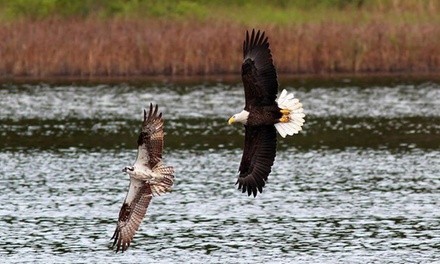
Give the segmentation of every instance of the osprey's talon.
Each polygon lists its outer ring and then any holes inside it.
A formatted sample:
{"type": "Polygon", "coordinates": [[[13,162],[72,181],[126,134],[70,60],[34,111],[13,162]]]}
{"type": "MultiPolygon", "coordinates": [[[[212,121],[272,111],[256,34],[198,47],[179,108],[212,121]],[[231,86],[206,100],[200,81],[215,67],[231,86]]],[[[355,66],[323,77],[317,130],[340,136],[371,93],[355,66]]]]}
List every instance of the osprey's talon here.
{"type": "Polygon", "coordinates": [[[127,195],[120,210],[117,225],[114,233],[111,239],[113,240],[112,248],[116,248],[116,252],[127,250],[142,222],[152,197],[171,190],[174,180],[174,170],[172,166],[165,166],[162,161],[163,123],[162,113],[158,111],[157,104],[153,109],[153,104],[150,104],[150,109],[148,113],[144,110],[144,116],[139,136],[137,141],[138,147],[138,153],[134,165],[125,167],[122,171],[129,175],[130,183],[127,195]],[[157,142],[160,142],[159,146],[157,142]]]}

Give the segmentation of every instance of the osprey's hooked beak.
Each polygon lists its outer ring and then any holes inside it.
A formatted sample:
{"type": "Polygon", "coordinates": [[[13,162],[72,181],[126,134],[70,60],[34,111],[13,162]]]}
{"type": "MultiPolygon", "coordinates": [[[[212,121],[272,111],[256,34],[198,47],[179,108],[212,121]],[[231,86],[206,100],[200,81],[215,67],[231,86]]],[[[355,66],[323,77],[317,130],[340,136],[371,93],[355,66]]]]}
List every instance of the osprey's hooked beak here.
{"type": "Polygon", "coordinates": [[[235,123],[235,119],[233,115],[230,119],[229,117],[228,124],[230,125],[234,123],[235,123]]]}
{"type": "Polygon", "coordinates": [[[123,172],[129,173],[127,172],[129,171],[133,171],[134,169],[134,167],[127,166],[123,168],[122,171],[123,172]]]}

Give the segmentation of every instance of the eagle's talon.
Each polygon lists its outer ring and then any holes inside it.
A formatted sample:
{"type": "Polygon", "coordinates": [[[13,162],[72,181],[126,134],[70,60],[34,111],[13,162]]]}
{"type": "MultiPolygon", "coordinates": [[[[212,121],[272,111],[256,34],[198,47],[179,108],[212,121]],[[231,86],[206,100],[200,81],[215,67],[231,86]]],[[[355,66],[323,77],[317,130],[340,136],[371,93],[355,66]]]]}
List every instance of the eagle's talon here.
{"type": "Polygon", "coordinates": [[[290,117],[288,115],[284,115],[278,120],[282,123],[286,123],[290,121],[290,117]]]}
{"type": "Polygon", "coordinates": [[[243,57],[245,58],[241,66],[242,78],[245,96],[245,106],[243,110],[230,118],[228,123],[231,124],[237,122],[242,123],[245,127],[245,135],[243,152],[241,161],[239,166],[238,189],[247,194],[255,196],[262,192],[273,166],[276,154],[277,131],[283,139],[288,135],[292,135],[298,133],[304,121],[304,116],[302,106],[292,93],[288,93],[284,90],[280,93],[278,99],[275,98],[279,87],[275,67],[272,60],[272,56],[268,40],[264,32],[252,30],[251,35],[247,30],[245,39],[243,43],[243,57]]]}

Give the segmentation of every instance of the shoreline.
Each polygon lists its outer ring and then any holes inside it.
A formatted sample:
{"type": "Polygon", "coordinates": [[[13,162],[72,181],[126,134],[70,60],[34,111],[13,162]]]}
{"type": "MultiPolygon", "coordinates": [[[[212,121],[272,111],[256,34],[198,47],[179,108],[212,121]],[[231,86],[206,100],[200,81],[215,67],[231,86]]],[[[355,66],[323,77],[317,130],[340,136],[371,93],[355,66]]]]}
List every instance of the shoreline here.
{"type": "MultiPolygon", "coordinates": [[[[127,20],[115,19],[103,20],[91,19],[48,19],[35,21],[27,20],[8,23],[0,25],[0,38],[4,40],[0,44],[0,79],[22,78],[26,77],[39,78],[135,78],[147,76],[164,76],[165,78],[231,75],[240,74],[242,56],[241,48],[245,33],[250,28],[241,24],[223,21],[205,21],[127,20]]],[[[275,65],[279,74],[324,76],[329,75],[392,75],[421,74],[433,75],[440,74],[440,39],[432,36],[440,36],[440,26],[436,23],[392,24],[379,21],[359,24],[327,23],[308,23],[296,25],[256,25],[255,27],[266,31],[269,41],[275,65]]]]}
{"type": "MultiPolygon", "coordinates": [[[[162,75],[150,76],[145,75],[129,76],[47,76],[43,77],[27,76],[0,77],[0,85],[11,83],[18,84],[65,84],[72,83],[95,84],[112,84],[125,83],[129,84],[150,83],[173,84],[191,84],[196,82],[238,84],[242,83],[240,74],[213,74],[209,75],[179,76],[162,75]]],[[[307,83],[308,81],[348,83],[366,82],[381,80],[386,82],[393,80],[400,82],[417,82],[421,83],[426,82],[440,82],[440,73],[429,73],[421,72],[419,73],[368,73],[346,74],[341,73],[325,74],[278,74],[278,81],[281,86],[293,83],[307,83]]]]}

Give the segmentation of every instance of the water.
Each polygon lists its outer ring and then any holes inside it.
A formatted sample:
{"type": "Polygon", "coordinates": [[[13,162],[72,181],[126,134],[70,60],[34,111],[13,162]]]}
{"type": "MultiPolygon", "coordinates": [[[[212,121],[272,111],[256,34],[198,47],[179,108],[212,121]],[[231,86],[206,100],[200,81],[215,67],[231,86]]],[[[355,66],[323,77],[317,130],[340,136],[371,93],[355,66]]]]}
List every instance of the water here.
{"type": "Polygon", "coordinates": [[[0,174],[1,178],[0,235],[0,258],[3,263],[102,263],[110,261],[117,263],[150,262],[167,263],[370,263],[431,263],[437,261],[440,248],[440,85],[431,82],[379,83],[343,82],[336,83],[318,82],[286,84],[282,87],[291,90],[303,101],[307,117],[303,133],[297,136],[280,140],[275,164],[264,192],[255,199],[236,191],[234,184],[241,155],[243,132],[241,126],[228,126],[226,122],[229,116],[239,111],[243,104],[243,90],[236,83],[163,84],[159,83],[91,85],[79,84],[4,84],[0,89],[0,174]],[[115,254],[109,247],[120,207],[127,191],[128,179],[120,170],[134,161],[136,140],[143,108],[152,101],[158,103],[166,119],[165,162],[176,167],[176,180],[173,193],[153,198],[146,216],[128,251],[122,254],[115,254]]]}

